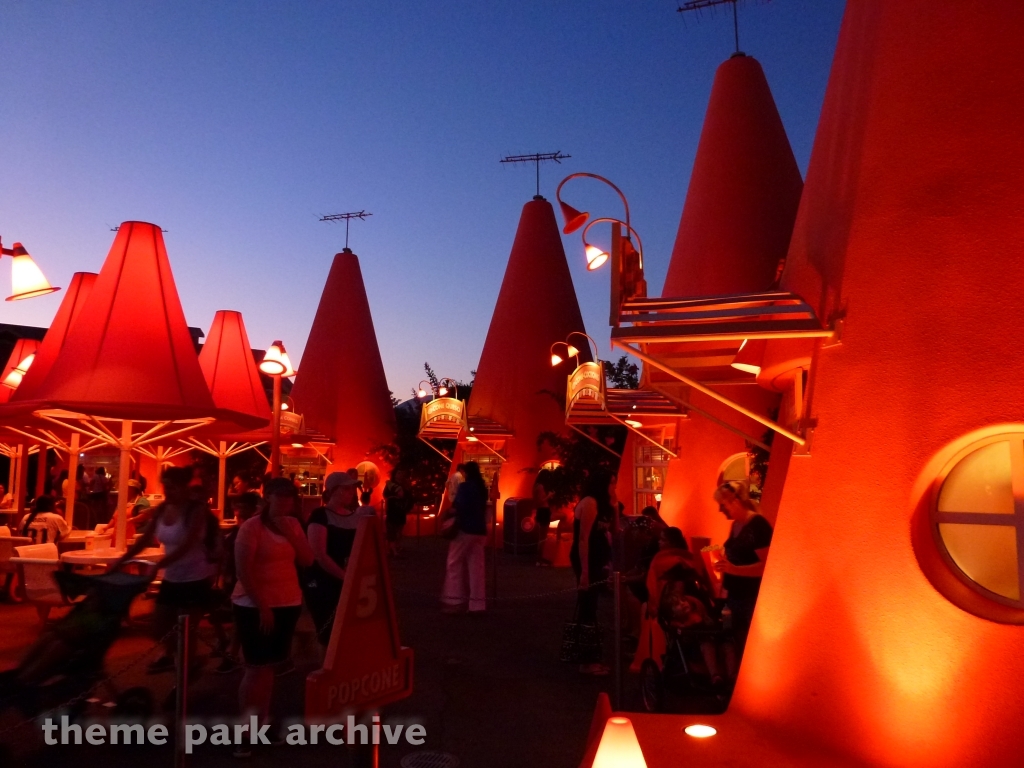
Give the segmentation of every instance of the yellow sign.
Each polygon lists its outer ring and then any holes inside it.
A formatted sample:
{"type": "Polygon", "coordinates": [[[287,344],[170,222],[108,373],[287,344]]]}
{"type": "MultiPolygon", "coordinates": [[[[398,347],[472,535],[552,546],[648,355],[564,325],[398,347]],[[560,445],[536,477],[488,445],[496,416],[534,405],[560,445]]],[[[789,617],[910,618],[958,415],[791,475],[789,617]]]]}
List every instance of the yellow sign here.
{"type": "Polygon", "coordinates": [[[594,401],[604,408],[605,396],[605,379],[602,362],[586,362],[579,365],[573,373],[568,378],[566,402],[566,414],[578,400],[594,401]]]}
{"type": "Polygon", "coordinates": [[[455,398],[442,397],[423,404],[419,429],[421,437],[456,437],[461,431],[467,427],[464,402],[455,398]]]}

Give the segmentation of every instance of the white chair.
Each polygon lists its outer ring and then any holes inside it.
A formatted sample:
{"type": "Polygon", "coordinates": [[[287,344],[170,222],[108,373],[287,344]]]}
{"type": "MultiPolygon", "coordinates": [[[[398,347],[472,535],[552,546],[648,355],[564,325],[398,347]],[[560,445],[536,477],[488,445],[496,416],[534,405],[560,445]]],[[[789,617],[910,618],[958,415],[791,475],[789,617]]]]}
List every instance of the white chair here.
{"type": "Polygon", "coordinates": [[[15,554],[14,547],[33,544],[29,537],[11,536],[8,526],[0,526],[0,582],[0,594],[5,594],[11,600],[15,599],[17,564],[10,562],[15,554]]]}
{"type": "Polygon", "coordinates": [[[69,604],[61,592],[52,575],[60,568],[57,546],[53,542],[44,544],[31,544],[14,547],[16,556],[9,559],[18,568],[27,601],[35,605],[41,623],[45,624],[50,611],[54,607],[64,606],[69,604]]]}

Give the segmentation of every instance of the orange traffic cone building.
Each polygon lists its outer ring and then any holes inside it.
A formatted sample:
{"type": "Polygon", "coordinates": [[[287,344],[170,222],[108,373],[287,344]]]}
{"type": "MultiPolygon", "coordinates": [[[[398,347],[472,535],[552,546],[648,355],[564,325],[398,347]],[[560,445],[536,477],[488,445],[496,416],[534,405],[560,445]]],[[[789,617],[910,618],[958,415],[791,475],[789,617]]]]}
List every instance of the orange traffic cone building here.
{"type": "Polygon", "coordinates": [[[366,461],[381,462],[377,450],[394,442],[396,431],[395,416],[374,329],[371,313],[357,256],[347,249],[335,255],[309,335],[291,394],[295,412],[303,416],[306,429],[320,432],[334,442],[331,465],[327,471],[343,471],[366,461]]]}
{"type": "MultiPolygon", "coordinates": [[[[695,298],[764,292],[771,287],[784,260],[802,190],[802,179],[762,68],[756,59],[738,53],[719,66],[714,81],[662,296],[695,298]]],[[[675,444],[678,458],[669,462],[660,510],[664,519],[691,537],[704,537],[720,543],[728,536],[729,524],[711,497],[718,483],[743,463],[748,447],[745,435],[764,442],[766,428],[647,365],[643,383],[673,393],[700,409],[678,427],[675,444]]],[[[680,344],[672,356],[691,378],[703,381],[732,400],[764,415],[772,412],[779,396],[757,387],[751,374],[731,367],[741,341],[731,340],[680,344]]],[[[631,436],[624,461],[630,462],[643,441],[631,436]]],[[[629,492],[622,482],[632,483],[635,473],[620,472],[619,497],[629,492]]]]}
{"type": "MultiPolygon", "coordinates": [[[[539,196],[524,205],[508,263],[480,359],[468,409],[470,427],[482,423],[477,440],[460,442],[460,460],[492,460],[493,452],[479,445],[484,442],[505,455],[500,470],[500,498],[529,497],[538,470],[544,461],[553,457],[537,447],[538,436],[543,432],[565,432],[564,396],[566,377],[571,361],[552,368],[550,352],[552,343],[562,341],[572,332],[585,331],[552,205],[539,196]],[[483,433],[488,430],[501,437],[490,439],[483,433]]],[[[574,337],[582,362],[592,359],[584,339],[574,337]]]]}
{"type": "Polygon", "coordinates": [[[809,457],[792,457],[782,495],[777,530],[733,708],[795,737],[821,739],[877,766],[1003,766],[1015,763],[1024,748],[1024,658],[1022,654],[1024,505],[1024,360],[1015,347],[1023,323],[1024,149],[1020,139],[1024,105],[1016,97],[1023,71],[1014,49],[1024,32],[1024,8],[1019,3],[941,4],[915,0],[893,3],[852,0],[847,5],[783,284],[815,304],[820,318],[843,322],[840,344],[818,350],[809,380],[809,415],[816,425],[809,457]]]}

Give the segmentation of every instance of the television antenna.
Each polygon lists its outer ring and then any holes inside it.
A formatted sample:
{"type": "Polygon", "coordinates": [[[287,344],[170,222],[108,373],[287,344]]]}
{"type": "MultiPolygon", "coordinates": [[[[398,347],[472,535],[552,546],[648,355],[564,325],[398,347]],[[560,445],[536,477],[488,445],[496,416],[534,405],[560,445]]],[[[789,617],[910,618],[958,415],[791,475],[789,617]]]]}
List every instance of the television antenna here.
{"type": "Polygon", "coordinates": [[[688,0],[677,7],[677,12],[683,14],[693,12],[699,16],[704,9],[713,9],[719,6],[726,5],[731,5],[734,25],[735,55],[742,55],[739,44],[738,25],[738,13],[737,6],[739,0],[688,0]]]}
{"type": "Polygon", "coordinates": [[[560,164],[561,160],[570,158],[572,156],[563,154],[559,151],[545,153],[537,153],[507,156],[500,161],[502,164],[509,163],[513,164],[524,163],[534,163],[536,167],[536,197],[540,197],[539,184],[540,178],[539,174],[540,164],[547,161],[553,161],[560,164]]]}
{"type": "Polygon", "coordinates": [[[349,247],[349,227],[352,219],[367,220],[365,219],[373,214],[361,209],[360,211],[326,215],[319,218],[320,222],[330,222],[345,221],[346,230],[345,235],[345,252],[350,252],[349,247]]]}
{"type": "MultiPolygon", "coordinates": [[[[112,227],[111,228],[108,224],[109,230],[109,231],[114,232],[118,232],[120,228],[120,225],[112,227]]],[[[165,228],[160,228],[161,233],[168,233],[168,230],[164,229],[165,228]]]]}

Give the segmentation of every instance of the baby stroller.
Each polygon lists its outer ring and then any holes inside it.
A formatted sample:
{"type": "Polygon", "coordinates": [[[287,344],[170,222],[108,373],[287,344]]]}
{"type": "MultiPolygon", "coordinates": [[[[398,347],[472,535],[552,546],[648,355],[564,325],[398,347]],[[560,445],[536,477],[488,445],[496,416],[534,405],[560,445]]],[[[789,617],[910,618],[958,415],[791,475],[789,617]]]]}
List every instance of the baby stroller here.
{"type": "Polygon", "coordinates": [[[657,607],[657,621],[665,635],[666,651],[660,660],[649,658],[643,661],[640,670],[642,696],[645,709],[651,713],[663,710],[667,692],[682,696],[704,696],[714,700],[712,708],[721,709],[728,703],[729,689],[724,680],[712,676],[707,657],[710,653],[717,659],[718,649],[731,640],[731,630],[722,626],[721,606],[713,599],[695,570],[678,564],[666,574],[667,580],[657,607]]]}
{"type": "MultiPolygon", "coordinates": [[[[44,631],[15,669],[0,674],[0,704],[16,706],[25,717],[32,717],[72,700],[71,715],[78,714],[86,705],[83,694],[104,677],[104,657],[119,635],[121,626],[135,597],[145,592],[153,577],[118,571],[100,575],[86,575],[64,572],[53,574],[61,590],[69,599],[81,598],[66,616],[44,631]]],[[[120,693],[111,691],[116,702],[115,714],[145,718],[153,712],[152,694],[145,688],[133,688],[120,693]]]]}

